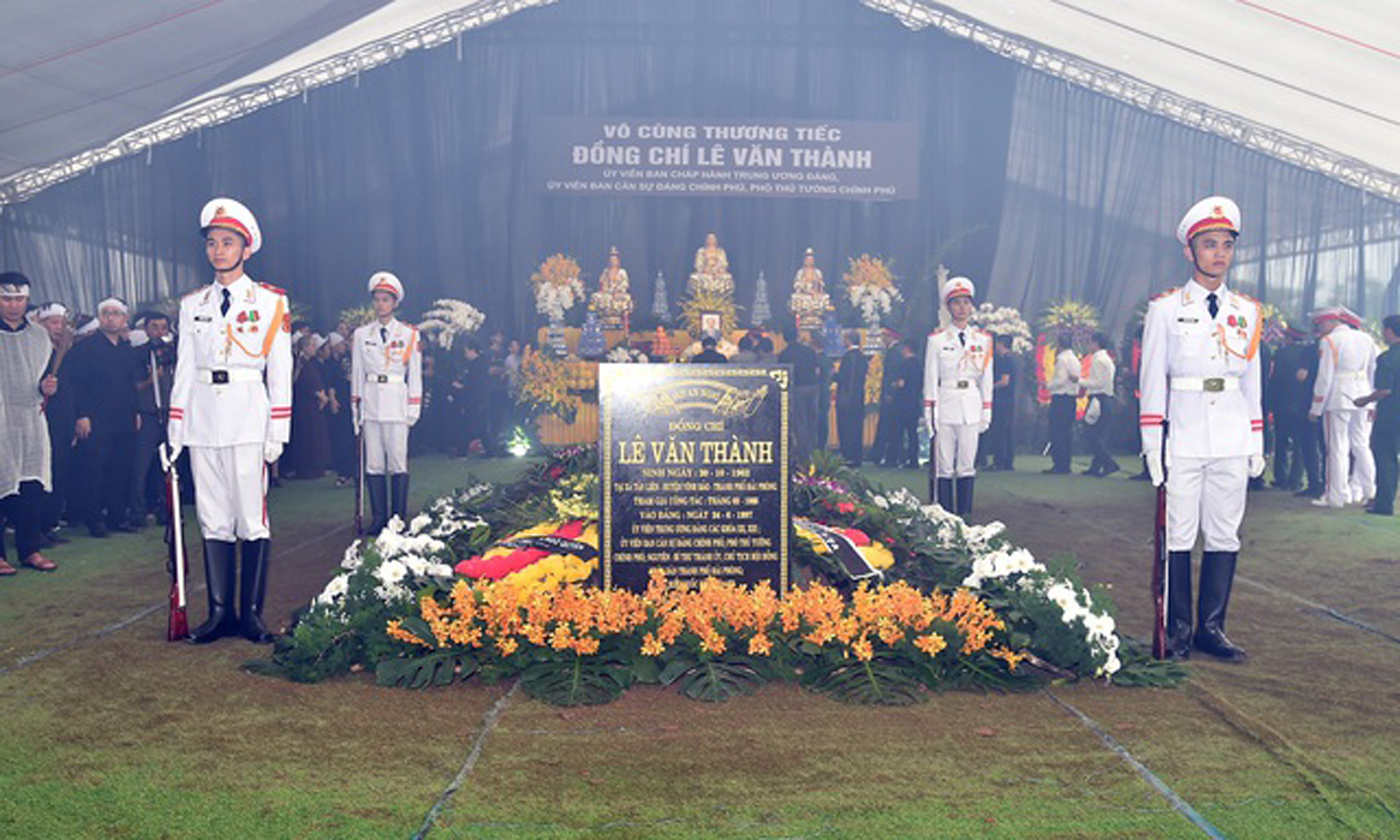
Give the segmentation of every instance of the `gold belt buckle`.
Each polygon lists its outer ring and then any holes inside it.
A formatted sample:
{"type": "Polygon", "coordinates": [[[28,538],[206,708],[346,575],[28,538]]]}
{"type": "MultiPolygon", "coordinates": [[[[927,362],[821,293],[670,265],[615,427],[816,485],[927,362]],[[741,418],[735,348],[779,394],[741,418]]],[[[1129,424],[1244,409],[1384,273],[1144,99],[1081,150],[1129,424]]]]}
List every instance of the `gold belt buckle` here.
{"type": "Polygon", "coordinates": [[[1216,393],[1223,392],[1225,388],[1225,382],[1224,378],[1218,377],[1204,378],[1203,385],[1203,390],[1206,392],[1216,393]]]}

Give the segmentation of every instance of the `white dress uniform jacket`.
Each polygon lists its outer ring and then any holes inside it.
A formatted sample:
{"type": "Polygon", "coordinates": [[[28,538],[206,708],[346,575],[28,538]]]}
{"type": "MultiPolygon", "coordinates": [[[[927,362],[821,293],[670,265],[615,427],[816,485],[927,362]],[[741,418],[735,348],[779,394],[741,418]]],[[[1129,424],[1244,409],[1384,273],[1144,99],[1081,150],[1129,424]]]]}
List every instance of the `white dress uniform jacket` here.
{"type": "Polygon", "coordinates": [[[1323,434],[1327,445],[1326,502],[1335,508],[1372,498],[1375,494],[1375,460],[1369,445],[1370,434],[1369,411],[1355,406],[1354,398],[1372,393],[1376,362],[1376,346],[1370,336],[1342,322],[1319,343],[1320,360],[1310,414],[1324,418],[1323,434]]]}
{"type": "Polygon", "coordinates": [[[1375,371],[1377,354],[1375,344],[1371,337],[1343,322],[1335,327],[1319,344],[1320,357],[1311,410],[1312,416],[1320,416],[1323,411],[1356,410],[1354,398],[1371,394],[1375,371]]]}
{"type": "Polygon", "coordinates": [[[1239,551],[1239,529],[1246,508],[1249,456],[1263,454],[1263,427],[1259,346],[1263,323],[1258,302],[1220,286],[1216,293],[1217,315],[1211,318],[1207,291],[1193,280],[1152,300],[1146,315],[1141,364],[1141,431],[1145,456],[1150,459],[1162,458],[1164,419],[1171,426],[1166,444],[1167,550],[1190,551],[1202,533],[1206,551],[1239,551]]]}
{"type": "Polygon", "coordinates": [[[421,413],[422,391],[422,358],[418,329],[393,318],[385,325],[376,320],[357,329],[353,335],[351,384],[352,401],[360,421],[415,424],[421,413]]]}
{"type": "Polygon", "coordinates": [[[927,339],[923,388],[926,413],[931,412],[936,425],[987,425],[991,421],[993,386],[992,338],[989,333],[970,325],[960,331],[954,325],[931,332],[927,339]]]}
{"type": "Polygon", "coordinates": [[[219,447],[270,442],[286,443],[290,436],[293,361],[290,346],[290,324],[286,293],[270,285],[256,283],[245,275],[227,286],[230,303],[226,316],[221,314],[223,288],[216,282],[187,296],[181,301],[179,319],[180,347],[170,399],[168,437],[172,445],[191,447],[219,447]]]}
{"type": "Polygon", "coordinates": [[[1170,423],[1169,452],[1174,457],[1220,458],[1263,454],[1263,425],[1259,345],[1263,329],[1259,302],[1221,286],[1217,292],[1218,312],[1213,320],[1209,312],[1206,289],[1193,281],[1159,296],[1150,303],[1145,320],[1140,379],[1141,395],[1140,422],[1145,453],[1162,452],[1162,421],[1170,423]]]}

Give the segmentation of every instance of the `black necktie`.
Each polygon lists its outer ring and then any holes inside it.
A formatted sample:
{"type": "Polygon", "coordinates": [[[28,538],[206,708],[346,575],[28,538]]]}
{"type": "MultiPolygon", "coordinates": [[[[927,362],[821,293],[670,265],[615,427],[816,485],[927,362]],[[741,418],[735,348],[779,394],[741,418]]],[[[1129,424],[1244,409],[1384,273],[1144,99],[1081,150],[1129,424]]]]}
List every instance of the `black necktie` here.
{"type": "Polygon", "coordinates": [[[966,345],[966,339],[965,332],[959,331],[959,337],[961,345],[965,347],[966,345]]]}
{"type": "Polygon", "coordinates": [[[381,337],[381,341],[387,345],[387,327],[381,327],[380,331],[381,337]]]}
{"type": "Polygon", "coordinates": [[[227,316],[229,310],[231,306],[230,291],[225,287],[222,291],[222,302],[220,308],[221,316],[227,316]]]}
{"type": "Polygon", "coordinates": [[[1208,308],[1212,319],[1215,319],[1218,313],[1219,307],[1219,302],[1216,293],[1212,292],[1207,295],[1208,308]]]}

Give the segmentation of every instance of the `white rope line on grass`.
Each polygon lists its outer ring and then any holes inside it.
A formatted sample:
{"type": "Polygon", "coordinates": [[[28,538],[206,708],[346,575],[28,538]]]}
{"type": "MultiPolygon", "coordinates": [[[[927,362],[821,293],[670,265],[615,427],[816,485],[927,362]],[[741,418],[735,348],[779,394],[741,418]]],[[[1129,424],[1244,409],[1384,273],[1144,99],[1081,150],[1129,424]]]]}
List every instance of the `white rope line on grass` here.
{"type": "Polygon", "coordinates": [[[1328,617],[1396,643],[1400,645],[1400,637],[1342,613],[1326,605],[1264,583],[1237,574],[1235,578],[1242,583],[1282,598],[1288,599],[1321,613],[1328,617]]]}
{"type": "MultiPolygon", "coordinates": [[[[1272,585],[1261,582],[1236,572],[1235,579],[1239,582],[1280,598],[1293,601],[1327,617],[1365,632],[1373,634],[1393,643],[1400,644],[1400,637],[1355,618],[1334,608],[1272,585]]],[[[1062,508],[1055,508],[1070,517],[1099,532],[1137,548],[1143,547],[1138,541],[1126,536],[1121,532],[1110,529],[1089,518],[1062,508]]],[[[1024,502],[1043,504],[1047,503],[1003,488],[1003,492],[1024,502]]]]}
{"type": "MultiPolygon", "coordinates": [[[[168,606],[168,599],[146,607],[131,615],[93,631],[81,634],[57,645],[28,654],[9,665],[0,667],[0,677],[6,676],[28,666],[57,654],[70,650],[86,642],[104,637],[127,627],[168,606]]],[[[305,541],[285,551],[284,555],[291,555],[351,527],[350,525],[344,525],[305,541]]],[[[202,584],[187,591],[187,596],[204,591],[206,586],[202,584]]]]}
{"type": "Polygon", "coordinates": [[[1176,810],[1208,837],[1223,840],[1224,836],[1192,806],[1146,766],[1129,752],[1095,721],[1077,708],[1062,699],[1048,689],[1042,689],[1054,702],[1076,718],[1146,781],[1176,810]]]}
{"type": "Polygon", "coordinates": [[[413,836],[413,840],[423,840],[433,828],[452,797],[467,781],[480,758],[487,740],[496,727],[500,718],[521,684],[517,681],[488,710],[484,716],[471,748],[458,773],[444,790],[427,814],[420,828],[413,836]]]}

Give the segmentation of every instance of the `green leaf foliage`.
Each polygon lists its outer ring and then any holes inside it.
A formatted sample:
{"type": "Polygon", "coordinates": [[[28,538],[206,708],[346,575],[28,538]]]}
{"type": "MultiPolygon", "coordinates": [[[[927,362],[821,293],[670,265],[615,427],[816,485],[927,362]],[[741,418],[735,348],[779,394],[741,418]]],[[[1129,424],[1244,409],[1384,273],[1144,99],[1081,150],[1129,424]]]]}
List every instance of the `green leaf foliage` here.
{"type": "Polygon", "coordinates": [[[871,705],[906,706],[924,702],[928,696],[916,675],[917,669],[902,656],[891,652],[880,651],[869,661],[829,656],[807,672],[803,681],[811,689],[845,703],[871,705]]]}
{"type": "Polygon", "coordinates": [[[659,676],[659,681],[665,686],[676,685],[681,694],[691,699],[707,702],[723,702],[735,696],[752,694],[769,680],[762,665],[752,657],[740,654],[726,654],[719,656],[695,655],[680,653],[671,657],[659,676]]]}
{"type": "Polygon", "coordinates": [[[416,657],[387,658],[380,660],[375,669],[376,683],[381,686],[420,689],[437,686],[445,686],[457,681],[464,681],[478,671],[478,664],[474,657],[460,651],[446,650],[416,657]]]}
{"type": "Polygon", "coordinates": [[[612,702],[621,696],[632,683],[632,674],[628,660],[617,651],[587,656],[581,656],[572,652],[561,653],[541,652],[521,670],[521,687],[531,696],[544,702],[559,706],[601,705],[612,702]]]}

